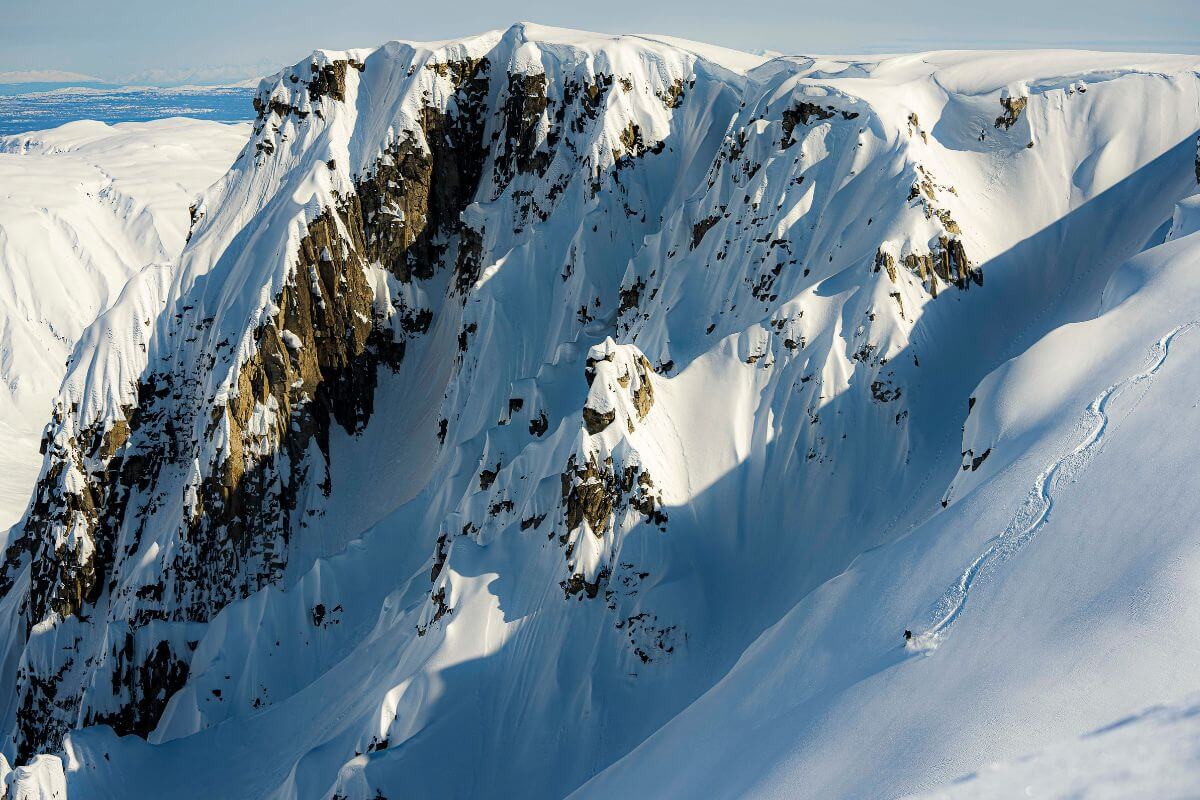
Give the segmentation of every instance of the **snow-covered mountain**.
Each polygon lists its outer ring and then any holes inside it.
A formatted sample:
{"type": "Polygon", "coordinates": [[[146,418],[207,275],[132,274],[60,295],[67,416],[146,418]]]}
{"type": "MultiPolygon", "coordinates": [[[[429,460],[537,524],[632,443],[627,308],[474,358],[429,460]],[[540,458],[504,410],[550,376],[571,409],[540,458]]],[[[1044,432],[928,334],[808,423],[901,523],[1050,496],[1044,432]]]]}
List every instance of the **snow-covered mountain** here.
{"type": "Polygon", "coordinates": [[[1188,455],[1198,346],[1200,58],[1072,52],[938,53],[860,59],[752,56],[664,37],[612,37],[524,25],[455,41],[318,53],[259,85],[255,128],[227,173],[193,206],[187,244],[169,266],[138,271],[78,340],[45,434],[38,486],[3,555],[0,723],[14,787],[61,787],[80,797],[275,797],[280,798],[721,796],[892,797],[935,788],[990,761],[1009,760],[1200,689],[1196,646],[1197,472],[1188,455]]]}

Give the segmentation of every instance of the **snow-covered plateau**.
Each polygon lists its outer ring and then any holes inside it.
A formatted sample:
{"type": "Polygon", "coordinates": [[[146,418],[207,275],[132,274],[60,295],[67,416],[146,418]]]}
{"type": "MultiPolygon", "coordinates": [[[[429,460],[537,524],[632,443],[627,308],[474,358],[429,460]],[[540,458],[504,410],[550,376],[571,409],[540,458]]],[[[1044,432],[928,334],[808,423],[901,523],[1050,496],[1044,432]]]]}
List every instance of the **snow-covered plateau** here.
{"type": "Polygon", "coordinates": [[[479,798],[752,797],[843,798],[1198,797],[1200,786],[1200,57],[1066,51],[940,52],[880,57],[760,57],[664,36],[609,36],[521,24],[459,40],[320,52],[259,83],[252,126],[189,121],[72,126],[0,139],[0,421],[7,445],[0,459],[0,694],[0,781],[10,798],[479,798]]]}
{"type": "Polygon", "coordinates": [[[249,135],[249,125],[231,126],[178,119],[138,125],[77,122],[49,131],[0,138],[0,379],[0,434],[5,446],[0,449],[0,530],[20,519],[41,465],[37,445],[73,349],[87,327],[115,302],[136,273],[170,270],[183,247],[188,225],[188,207],[202,191],[224,173],[249,135]]]}

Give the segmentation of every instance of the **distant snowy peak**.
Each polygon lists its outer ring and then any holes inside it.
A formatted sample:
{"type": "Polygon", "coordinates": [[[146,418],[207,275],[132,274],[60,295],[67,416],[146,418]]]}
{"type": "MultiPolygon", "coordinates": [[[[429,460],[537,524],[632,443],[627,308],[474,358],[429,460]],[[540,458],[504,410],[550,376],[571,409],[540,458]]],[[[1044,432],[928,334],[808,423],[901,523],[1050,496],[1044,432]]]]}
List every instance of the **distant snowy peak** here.
{"type": "Polygon", "coordinates": [[[252,89],[261,76],[270,74],[279,68],[278,62],[259,61],[254,63],[244,64],[229,64],[174,68],[151,68],[121,75],[107,82],[122,85],[168,87],[197,86],[243,86],[252,89]]]}
{"type": "Polygon", "coordinates": [[[59,70],[30,70],[28,71],[14,71],[0,72],[0,84],[49,83],[107,83],[104,79],[83,73],[59,70]]]}

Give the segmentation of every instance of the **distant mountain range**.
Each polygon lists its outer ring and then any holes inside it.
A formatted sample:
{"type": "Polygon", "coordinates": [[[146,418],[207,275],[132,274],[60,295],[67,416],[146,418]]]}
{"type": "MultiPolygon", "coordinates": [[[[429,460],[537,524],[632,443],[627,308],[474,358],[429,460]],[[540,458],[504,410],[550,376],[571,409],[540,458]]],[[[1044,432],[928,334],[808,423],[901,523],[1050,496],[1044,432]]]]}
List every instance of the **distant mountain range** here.
{"type": "Polygon", "coordinates": [[[0,91],[13,94],[73,87],[112,88],[135,86],[170,88],[185,86],[229,86],[254,88],[262,76],[277,71],[281,66],[270,61],[259,64],[172,69],[149,69],[107,78],[76,72],[57,70],[41,70],[0,72],[0,91]]]}
{"type": "Polygon", "coordinates": [[[50,83],[67,84],[87,84],[106,83],[105,79],[81,73],[57,70],[34,70],[32,71],[16,71],[0,72],[0,84],[50,83]]]}

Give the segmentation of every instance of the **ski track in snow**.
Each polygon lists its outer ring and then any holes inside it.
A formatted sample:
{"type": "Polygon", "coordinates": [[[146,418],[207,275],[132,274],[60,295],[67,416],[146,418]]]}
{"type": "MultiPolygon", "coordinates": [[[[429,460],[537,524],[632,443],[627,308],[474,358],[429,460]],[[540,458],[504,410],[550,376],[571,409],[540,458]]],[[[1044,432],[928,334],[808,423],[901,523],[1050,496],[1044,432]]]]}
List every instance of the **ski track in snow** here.
{"type": "Polygon", "coordinates": [[[1137,373],[1107,387],[1088,405],[1080,421],[1089,428],[1087,435],[1071,450],[1053,462],[1039,475],[1021,508],[1003,532],[989,540],[985,548],[937,603],[934,623],[925,631],[916,635],[905,645],[911,651],[928,652],[936,648],[965,608],[972,587],[980,576],[1009,558],[1035,537],[1049,519],[1054,502],[1054,494],[1062,483],[1074,480],[1102,447],[1110,422],[1108,411],[1110,403],[1127,388],[1150,380],[1165,364],[1173,339],[1200,324],[1199,320],[1176,326],[1151,346],[1147,366],[1137,373]]]}

